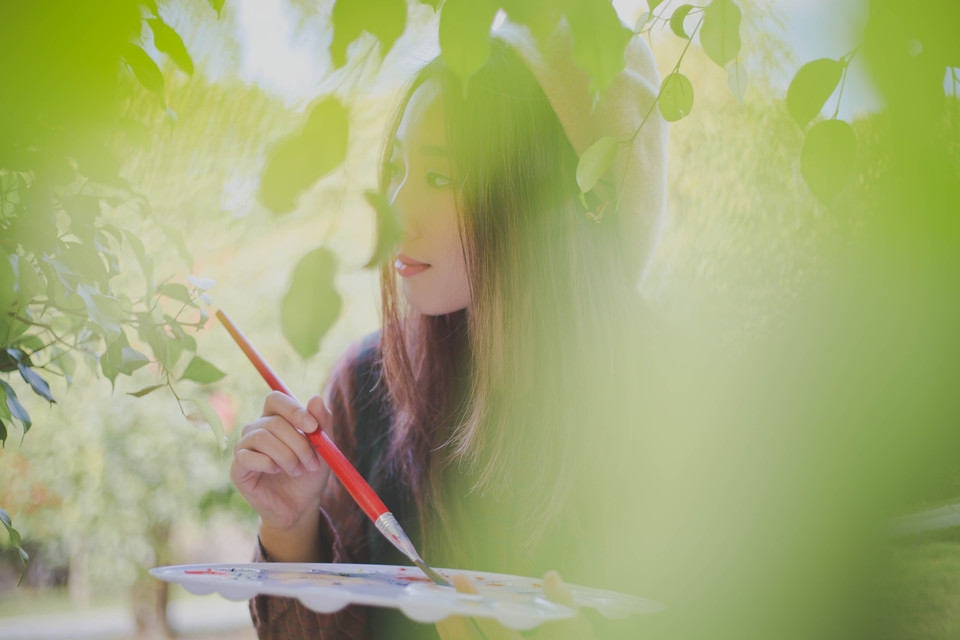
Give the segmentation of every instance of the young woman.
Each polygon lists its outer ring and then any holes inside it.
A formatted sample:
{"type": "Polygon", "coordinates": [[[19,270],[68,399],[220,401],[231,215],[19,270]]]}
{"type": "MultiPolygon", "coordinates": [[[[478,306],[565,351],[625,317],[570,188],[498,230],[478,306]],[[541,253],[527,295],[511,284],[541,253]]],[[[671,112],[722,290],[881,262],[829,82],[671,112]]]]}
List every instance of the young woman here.
{"type": "MultiPolygon", "coordinates": [[[[569,37],[560,33],[542,55],[525,33],[509,26],[492,39],[489,62],[464,87],[439,58],[426,65],[413,80],[386,134],[380,186],[403,220],[404,236],[394,262],[382,268],[382,330],[349,350],[332,373],[324,400],[315,395],[304,408],[281,394],[268,395],[261,418],[245,426],[230,473],[240,492],[260,515],[258,560],[406,564],[407,560],[383,540],[300,433],[324,428],[373,486],[432,565],[536,576],[555,569],[569,581],[611,588],[623,587],[603,539],[615,520],[608,499],[631,455],[616,444],[625,430],[639,428],[637,388],[645,321],[635,286],[656,241],[663,204],[665,126],[652,117],[632,145],[625,145],[610,175],[584,207],[575,178],[579,152],[603,134],[629,140],[656,94],[656,74],[648,50],[634,42],[633,62],[611,88],[599,108],[592,108],[584,75],[571,63],[569,37]]],[[[451,619],[435,627],[413,623],[396,611],[351,606],[333,615],[318,615],[292,600],[258,597],[251,608],[261,638],[316,638],[481,637],[478,627],[451,619]]],[[[579,638],[590,632],[582,618],[564,627],[579,638]]],[[[551,573],[551,596],[562,600],[565,588],[551,573]]]]}

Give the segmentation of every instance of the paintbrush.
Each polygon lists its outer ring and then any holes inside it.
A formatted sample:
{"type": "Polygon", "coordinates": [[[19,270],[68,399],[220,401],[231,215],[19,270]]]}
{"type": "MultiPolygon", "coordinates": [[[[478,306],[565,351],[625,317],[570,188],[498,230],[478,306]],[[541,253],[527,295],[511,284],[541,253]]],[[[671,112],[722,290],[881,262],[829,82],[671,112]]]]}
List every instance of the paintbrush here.
{"type": "MultiPolygon", "coordinates": [[[[382,534],[401,552],[438,585],[452,586],[429,566],[425,563],[395,517],[387,508],[375,492],[322,429],[318,428],[312,433],[305,435],[349,493],[382,534]]],[[[217,310],[216,316],[271,388],[295,399],[294,395],[275,373],[242,332],[222,310],[217,310]]]]}

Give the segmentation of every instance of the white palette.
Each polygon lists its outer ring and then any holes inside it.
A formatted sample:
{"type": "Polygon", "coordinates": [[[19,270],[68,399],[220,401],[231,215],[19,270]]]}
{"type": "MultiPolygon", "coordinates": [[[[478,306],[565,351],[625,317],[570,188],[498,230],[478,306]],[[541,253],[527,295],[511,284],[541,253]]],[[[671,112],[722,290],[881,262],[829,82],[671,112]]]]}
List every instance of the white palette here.
{"type": "MultiPolygon", "coordinates": [[[[149,572],[159,579],[180,584],[191,593],[200,594],[216,593],[230,600],[247,600],[259,594],[297,598],[307,607],[320,613],[332,613],[352,604],[397,608],[413,620],[430,624],[451,615],[493,618],[505,626],[520,630],[533,628],[545,622],[571,617],[576,613],[573,609],[550,601],[543,595],[542,580],[501,574],[443,569],[435,570],[450,582],[454,574],[463,574],[473,581],[479,591],[478,595],[459,593],[453,588],[434,584],[416,567],[380,565],[274,563],[251,563],[247,564],[208,564],[156,567],[149,572]]],[[[638,613],[650,613],[663,610],[665,606],[655,601],[624,594],[567,584],[577,606],[594,608],[607,617],[616,618],[638,613]]]]}

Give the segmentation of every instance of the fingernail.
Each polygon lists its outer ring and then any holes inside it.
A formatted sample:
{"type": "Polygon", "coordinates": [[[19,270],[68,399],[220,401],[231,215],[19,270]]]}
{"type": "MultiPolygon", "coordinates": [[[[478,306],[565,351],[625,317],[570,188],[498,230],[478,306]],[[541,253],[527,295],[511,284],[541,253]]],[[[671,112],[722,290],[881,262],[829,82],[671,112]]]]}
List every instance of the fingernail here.
{"type": "Polygon", "coordinates": [[[316,430],[319,425],[316,419],[309,415],[307,415],[303,421],[302,430],[309,433],[316,430]]]}
{"type": "Polygon", "coordinates": [[[319,469],[319,463],[315,456],[311,456],[305,464],[308,470],[313,471],[319,469]]]}
{"type": "Polygon", "coordinates": [[[291,475],[295,476],[299,476],[302,474],[302,470],[300,465],[299,464],[291,471],[291,475]]]}

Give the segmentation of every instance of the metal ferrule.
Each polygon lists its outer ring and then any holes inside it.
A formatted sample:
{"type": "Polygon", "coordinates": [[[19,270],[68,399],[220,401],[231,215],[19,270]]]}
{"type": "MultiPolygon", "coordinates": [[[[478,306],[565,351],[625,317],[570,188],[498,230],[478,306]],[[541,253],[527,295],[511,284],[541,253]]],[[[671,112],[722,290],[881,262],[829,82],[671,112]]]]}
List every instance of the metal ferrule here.
{"type": "Polygon", "coordinates": [[[394,515],[390,512],[385,512],[376,519],[375,524],[376,528],[402,553],[415,563],[424,561],[419,555],[411,541],[401,527],[394,515]]]}

